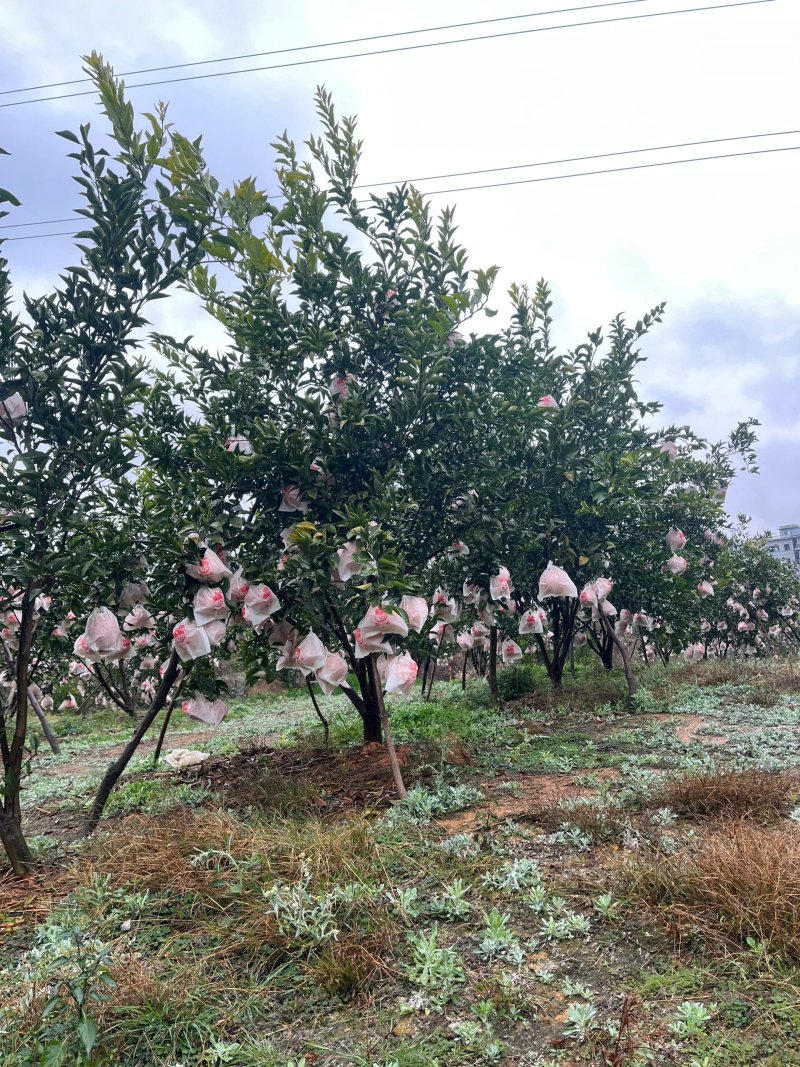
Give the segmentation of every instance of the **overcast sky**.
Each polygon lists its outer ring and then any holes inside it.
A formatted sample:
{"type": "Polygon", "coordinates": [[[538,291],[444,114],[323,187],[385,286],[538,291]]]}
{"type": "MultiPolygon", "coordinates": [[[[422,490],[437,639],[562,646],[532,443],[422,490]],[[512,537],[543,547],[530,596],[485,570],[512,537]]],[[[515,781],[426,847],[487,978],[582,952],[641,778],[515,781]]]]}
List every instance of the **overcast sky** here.
{"type": "MultiPolygon", "coordinates": [[[[365,146],[362,179],[376,182],[747,134],[800,130],[800,0],[782,0],[724,9],[719,0],[631,0],[626,4],[378,42],[136,77],[128,82],[485,34],[717,4],[719,10],[616,22],[131,90],[130,97],[141,110],[166,98],[174,124],[189,136],[203,135],[210,167],[225,182],[252,174],[269,184],[274,134],[285,129],[299,141],[315,128],[312,96],[317,83],[329,87],[340,112],[356,113],[365,146]]],[[[800,222],[800,150],[754,156],[458,193],[434,201],[456,203],[460,234],[474,266],[501,265],[496,307],[510,282],[549,279],[555,294],[559,342],[572,346],[619,311],[635,317],[667,300],[666,322],[647,339],[642,394],[665,403],[665,421],[689,422],[698,433],[717,438],[747,415],[761,419],[760,477],[739,477],[729,495],[729,511],[750,513],[755,529],[800,521],[800,222]]],[[[125,3],[94,0],[1,0],[0,89],[11,89],[80,77],[80,54],[100,50],[118,72],[479,19],[587,5],[591,0],[510,0],[494,6],[475,0],[406,3],[212,0],[125,3]]],[[[10,223],[64,218],[78,205],[65,143],[53,131],[100,119],[91,96],[0,109],[0,143],[12,156],[0,158],[0,182],[24,202],[10,223]]],[[[420,184],[432,189],[748,149],[800,146],[798,135],[420,184]]],[[[15,284],[36,293],[50,287],[74,256],[68,236],[7,243],[15,284]]],[[[159,327],[215,341],[209,321],[183,298],[160,305],[159,327]]],[[[2,231],[13,237],[38,232],[35,228],[2,231]]],[[[39,94],[78,92],[80,84],[39,94]]],[[[44,233],[69,226],[40,226],[44,233]]],[[[25,96],[0,96],[2,104],[25,96]]]]}

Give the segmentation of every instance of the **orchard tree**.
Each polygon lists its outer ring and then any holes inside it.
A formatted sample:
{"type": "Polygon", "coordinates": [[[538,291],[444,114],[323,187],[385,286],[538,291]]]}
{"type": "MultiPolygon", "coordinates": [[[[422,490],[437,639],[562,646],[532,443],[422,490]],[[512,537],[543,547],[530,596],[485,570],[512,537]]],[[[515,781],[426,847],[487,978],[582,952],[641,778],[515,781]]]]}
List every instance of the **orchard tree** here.
{"type": "Polygon", "coordinates": [[[788,651],[796,652],[800,643],[800,576],[792,566],[774,556],[768,548],[769,534],[754,536],[749,533],[747,517],[739,515],[739,520],[720,550],[718,563],[723,579],[717,586],[714,601],[703,606],[706,610],[695,631],[695,656],[699,655],[698,645],[704,647],[704,654],[761,656],[788,651]]]}
{"type": "MultiPolygon", "coordinates": [[[[524,287],[512,287],[513,315],[501,342],[508,359],[527,354],[534,373],[537,418],[521,419],[517,434],[508,434],[500,419],[496,438],[502,442],[493,461],[502,476],[486,486],[470,540],[479,549],[467,558],[446,561],[441,570],[441,582],[455,588],[463,577],[469,600],[477,588],[484,604],[493,600],[490,589],[492,568],[499,589],[499,564],[508,568],[508,590],[483,621],[508,638],[505,658],[514,661],[522,652],[512,634],[536,643],[553,684],[559,687],[572,642],[587,640],[609,669],[615,649],[624,663],[632,696],[628,643],[623,641],[635,611],[641,622],[633,627],[640,633],[647,628],[645,607],[674,622],[672,596],[691,586],[690,601],[693,607],[713,565],[704,531],[722,524],[721,489],[732,479],[737,458],[753,470],[751,423],[740,425],[727,442],[710,446],[683,427],[656,432],[650,425],[661,405],[639,400],[635,371],[644,358],[637,343],[661,317],[661,306],[629,328],[619,316],[611,322],[606,342],[601,329],[591,333],[585,343],[561,356],[553,347],[550,292],[542,281],[532,296],[524,287]],[[690,565],[677,552],[687,542],[676,523],[681,522],[689,529],[691,568],[682,583],[677,579],[690,565]],[[613,593],[604,583],[613,578],[613,593]]],[[[695,616],[690,612],[676,622],[685,635],[691,632],[695,616]]]]}
{"type": "MultiPolygon", "coordinates": [[[[696,638],[698,625],[713,604],[717,587],[729,578],[725,561],[720,561],[720,548],[724,543],[728,519],[724,509],[724,486],[728,485],[740,466],[749,471],[755,471],[753,422],[738,425],[728,439],[712,445],[694,435],[688,427],[672,427],[658,433],[660,453],[668,462],[651,471],[651,480],[621,505],[614,527],[614,546],[609,573],[614,582],[614,599],[625,614],[618,617],[617,632],[629,638],[633,650],[638,647],[646,661],[655,656],[664,663],[696,638]]],[[[603,649],[599,649],[604,665],[610,666],[603,649]]]]}
{"type": "MultiPolygon", "coordinates": [[[[40,643],[51,625],[45,603],[86,605],[88,588],[102,586],[111,564],[107,548],[98,551],[98,530],[113,528],[122,488],[135,461],[135,408],[145,397],[144,363],[136,351],[147,303],[161,296],[203,257],[203,243],[211,232],[215,189],[204,168],[199,143],[187,141],[169,127],[163,105],[149,116],[146,132],[136,130],[133,111],[102,58],[93,55],[86,61],[111,127],[112,150],[93,145],[88,125],[60,135],[72,145],[85,227],[77,236],[80,262],[62,273],[59,286],[43,296],[13,295],[7,261],[0,258],[0,433],[4,442],[0,459],[1,540],[0,586],[14,695],[3,711],[0,736],[4,772],[0,837],[14,871],[23,872],[32,860],[21,827],[20,789],[28,755],[28,713],[31,665],[39,658],[40,643]]],[[[10,193],[1,193],[5,203],[18,204],[10,193]]]]}
{"type": "Polygon", "coordinates": [[[274,202],[247,180],[220,198],[228,220],[227,245],[212,249],[233,280],[202,266],[193,273],[192,286],[228,333],[229,345],[220,353],[164,337],[161,350],[173,363],[149,398],[145,413],[151,431],[147,478],[166,525],[191,525],[240,563],[250,590],[241,614],[247,632],[241,648],[253,674],[289,668],[329,689],[340,684],[362,720],[364,741],[380,741],[387,727],[383,693],[407,692],[440,624],[448,625],[446,609],[430,601],[433,562],[462,541],[480,506],[480,491],[497,454],[490,437],[498,403],[528,389],[533,363],[506,359],[495,338],[462,335],[466,321],[486,307],[494,271],[469,272],[448,210],[435,220],[417,192],[404,186],[362,205],[354,195],[360,149],[352,119],[338,120],[327,95],[321,90],[316,101],[325,136],[307,141],[311,162],[301,162],[295,145],[284,136],[275,144],[280,202],[274,202]]]}

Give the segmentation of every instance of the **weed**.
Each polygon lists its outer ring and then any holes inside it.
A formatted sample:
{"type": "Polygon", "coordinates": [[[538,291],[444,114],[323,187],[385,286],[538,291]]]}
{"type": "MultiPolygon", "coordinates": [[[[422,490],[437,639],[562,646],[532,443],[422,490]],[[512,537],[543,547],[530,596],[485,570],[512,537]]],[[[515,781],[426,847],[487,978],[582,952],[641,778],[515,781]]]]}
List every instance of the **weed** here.
{"type": "Polygon", "coordinates": [[[535,914],[540,914],[548,910],[549,902],[549,894],[546,888],[543,884],[539,883],[534,885],[531,889],[525,900],[529,907],[533,910],[535,914]]]}
{"type": "Polygon", "coordinates": [[[601,918],[609,922],[613,922],[617,921],[620,915],[621,907],[620,903],[614,900],[611,893],[606,893],[595,897],[592,903],[595,913],[601,918]]]}
{"type": "Polygon", "coordinates": [[[573,1004],[568,1008],[566,1016],[567,1024],[563,1032],[566,1037],[570,1037],[579,1042],[585,1041],[594,1030],[598,1029],[597,1017],[598,1013],[596,1008],[590,1004],[573,1004]]]}
{"type": "Polygon", "coordinates": [[[430,913],[440,918],[453,920],[465,918],[472,910],[472,906],[466,898],[469,888],[461,878],[456,878],[451,882],[444,886],[441,893],[430,900],[429,909],[430,913]]]}
{"type": "Polygon", "coordinates": [[[510,915],[499,912],[498,908],[494,908],[484,915],[485,924],[478,951],[481,958],[486,959],[503,959],[516,963],[522,962],[524,955],[521,947],[517,939],[509,928],[510,915]]]}
{"type": "Polygon", "coordinates": [[[412,961],[406,968],[406,974],[409,980],[424,996],[424,1004],[439,1007],[453,998],[459,985],[464,984],[465,976],[458,954],[454,948],[438,946],[439,927],[434,924],[428,936],[422,931],[409,934],[408,940],[413,953],[412,961]]]}
{"type": "Polygon", "coordinates": [[[590,931],[590,924],[587,918],[577,913],[567,911],[560,918],[550,914],[542,923],[539,929],[540,934],[544,939],[557,941],[568,940],[581,936],[586,936],[590,931]]]}
{"type": "Polygon", "coordinates": [[[674,920],[694,923],[709,937],[724,935],[743,942],[750,938],[772,953],[800,959],[800,840],[795,829],[763,828],[746,823],[731,823],[718,830],[698,834],[690,848],[672,856],[645,860],[631,869],[631,887],[634,894],[654,903],[666,905],[674,920]]]}
{"type": "Polygon", "coordinates": [[[484,997],[499,1020],[507,1019],[514,1022],[536,1014],[536,1005],[533,999],[524,989],[520,976],[517,972],[502,972],[498,975],[493,975],[476,985],[476,994],[484,997]]]}
{"type": "Polygon", "coordinates": [[[497,869],[486,873],[482,880],[485,887],[511,893],[517,892],[541,882],[541,870],[537,862],[528,858],[517,858],[497,869]]]}
{"type": "Polygon", "coordinates": [[[594,999],[594,992],[586,985],[578,981],[574,981],[566,976],[562,983],[561,991],[564,996],[577,997],[589,1002],[594,999]]]}
{"type": "Polygon", "coordinates": [[[439,846],[446,854],[463,859],[471,858],[479,854],[480,848],[479,843],[474,839],[472,835],[465,833],[460,833],[451,836],[440,842],[439,846]]]}
{"type": "Polygon", "coordinates": [[[523,792],[522,782],[514,780],[511,780],[501,783],[500,788],[502,792],[516,798],[521,796],[523,792]]]}
{"type": "Polygon", "coordinates": [[[701,1002],[685,1001],[678,1006],[674,1020],[670,1025],[670,1030],[677,1036],[682,1039],[693,1037],[705,1032],[710,1021],[717,1009],[717,1004],[705,1005],[701,1002]]]}
{"type": "Polygon", "coordinates": [[[548,844],[556,844],[569,846],[583,852],[587,851],[592,846],[592,838],[587,834],[578,826],[566,822],[561,824],[561,826],[559,830],[546,836],[544,839],[548,844]]]}
{"type": "Polygon", "coordinates": [[[706,818],[714,816],[754,819],[764,821],[788,813],[792,788],[796,788],[796,780],[787,775],[758,770],[714,771],[690,775],[670,781],[664,787],[658,802],[666,804],[671,810],[683,816],[706,818]]]}
{"type": "Polygon", "coordinates": [[[390,905],[394,906],[402,915],[408,918],[417,918],[421,913],[423,909],[421,901],[419,899],[419,892],[417,887],[406,887],[388,890],[387,899],[390,905]]]}
{"type": "Polygon", "coordinates": [[[465,784],[449,785],[441,784],[434,790],[429,790],[416,786],[408,790],[404,799],[387,813],[385,819],[390,825],[405,822],[421,825],[428,823],[435,817],[455,812],[482,802],[484,797],[480,790],[465,784]]]}

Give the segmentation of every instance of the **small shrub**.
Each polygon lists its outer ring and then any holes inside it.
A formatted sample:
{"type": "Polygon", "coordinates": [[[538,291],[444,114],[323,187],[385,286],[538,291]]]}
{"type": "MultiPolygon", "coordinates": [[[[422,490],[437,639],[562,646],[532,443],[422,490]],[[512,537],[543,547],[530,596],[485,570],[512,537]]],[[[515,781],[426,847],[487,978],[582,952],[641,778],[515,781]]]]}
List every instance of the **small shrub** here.
{"type": "Polygon", "coordinates": [[[532,693],[537,689],[537,685],[546,685],[547,683],[542,667],[536,664],[524,663],[498,671],[497,680],[498,689],[500,696],[503,701],[513,700],[532,693]]]}
{"type": "Polygon", "coordinates": [[[177,806],[196,807],[201,805],[212,796],[211,792],[200,784],[175,782],[159,778],[152,779],[134,779],[124,783],[110,797],[106,807],[106,815],[126,815],[134,812],[153,813],[169,810],[177,806]]]}

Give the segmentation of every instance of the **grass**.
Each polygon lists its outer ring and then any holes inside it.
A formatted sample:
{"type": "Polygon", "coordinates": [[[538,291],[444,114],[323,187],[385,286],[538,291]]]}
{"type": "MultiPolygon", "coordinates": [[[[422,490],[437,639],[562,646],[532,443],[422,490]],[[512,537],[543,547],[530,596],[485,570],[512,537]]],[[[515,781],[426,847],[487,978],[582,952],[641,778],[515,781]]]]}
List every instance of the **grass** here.
{"type": "Polygon", "coordinates": [[[501,672],[506,702],[495,709],[481,680],[434,684],[434,698],[392,702],[391,714],[410,793],[405,804],[395,804],[391,776],[379,753],[358,746],[358,719],[341,697],[328,701],[333,743],[326,751],[304,692],[237,700],[225,725],[213,735],[179,720],[166,742],[213,753],[200,770],[177,774],[138,759],[115,794],[102,830],[89,843],[69,838],[111,746],[126,738],[129,725],[104,715],[81,719],[66,742],[64,758],[37,757],[26,791],[49,866],[30,882],[0,882],[0,1060],[6,1067],[50,1063],[258,1067],[354,1067],[624,1065],[679,1063],[690,1067],[800,1063],[800,835],[787,814],[795,803],[791,762],[800,748],[800,703],[794,664],[707,664],[643,670],[638,712],[626,713],[620,677],[579,664],[556,694],[534,665],[501,672]],[[90,1059],[83,1049],[75,982],[84,990],[98,1037],[90,1059]],[[695,724],[688,742],[675,733],[686,722],[695,724]]]}
{"type": "Polygon", "coordinates": [[[769,821],[787,814],[791,806],[792,791],[797,788],[798,780],[795,776],[752,769],[740,771],[732,770],[715,770],[687,775],[670,780],[658,794],[651,799],[651,804],[669,806],[679,815],[691,818],[723,817],[769,821]]]}
{"type": "Polygon", "coordinates": [[[758,827],[746,822],[728,822],[698,834],[688,847],[669,857],[660,856],[637,864],[631,874],[632,893],[648,902],[666,907],[672,921],[682,928],[695,927],[711,940],[723,936],[781,957],[800,960],[800,836],[794,829],[758,827]]]}

